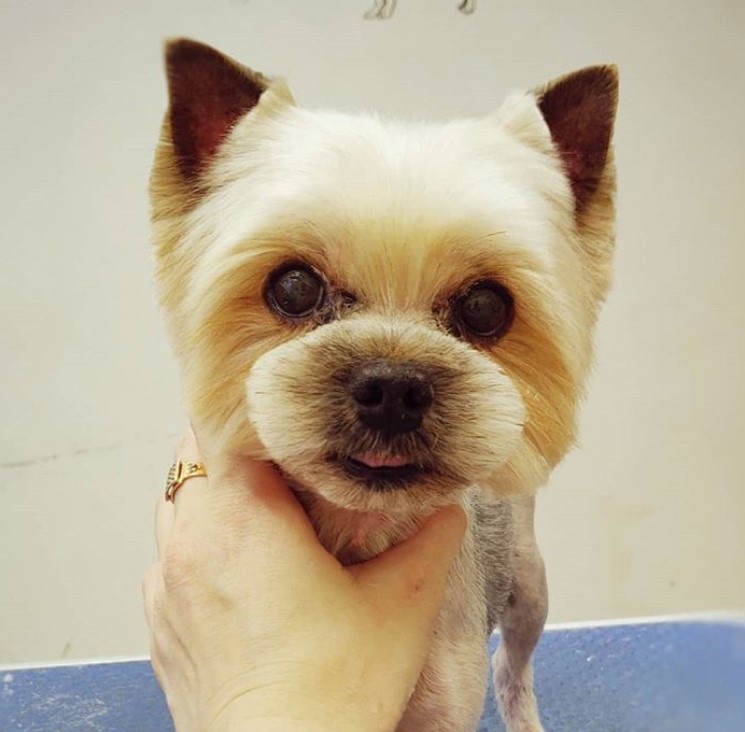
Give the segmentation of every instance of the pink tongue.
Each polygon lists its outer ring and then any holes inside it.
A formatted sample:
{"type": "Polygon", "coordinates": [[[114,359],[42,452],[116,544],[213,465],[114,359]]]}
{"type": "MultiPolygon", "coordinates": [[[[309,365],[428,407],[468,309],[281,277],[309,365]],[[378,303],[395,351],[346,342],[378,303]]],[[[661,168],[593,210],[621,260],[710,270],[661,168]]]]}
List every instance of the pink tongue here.
{"type": "Polygon", "coordinates": [[[371,468],[390,467],[400,467],[408,464],[408,462],[404,457],[389,456],[373,453],[356,454],[352,457],[357,461],[371,468]]]}

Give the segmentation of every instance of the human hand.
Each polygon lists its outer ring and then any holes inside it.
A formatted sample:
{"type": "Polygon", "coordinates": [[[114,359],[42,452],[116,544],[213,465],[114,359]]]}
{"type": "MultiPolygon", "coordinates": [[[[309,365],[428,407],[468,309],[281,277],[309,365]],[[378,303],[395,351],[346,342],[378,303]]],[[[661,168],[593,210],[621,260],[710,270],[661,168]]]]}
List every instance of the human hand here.
{"type": "Polygon", "coordinates": [[[461,508],[446,507],[428,519],[417,534],[369,562],[345,568],[320,545],[310,522],[291,490],[270,465],[211,452],[208,445],[202,444],[203,459],[191,432],[180,444],[179,459],[207,463],[209,478],[192,478],[182,486],[174,503],[159,502],[155,518],[159,561],[146,576],[143,587],[151,641],[152,665],[166,696],[178,732],[280,731],[285,732],[389,732],[394,730],[417,681],[428,650],[433,624],[443,599],[448,571],[461,543],[467,522],[461,508]]]}

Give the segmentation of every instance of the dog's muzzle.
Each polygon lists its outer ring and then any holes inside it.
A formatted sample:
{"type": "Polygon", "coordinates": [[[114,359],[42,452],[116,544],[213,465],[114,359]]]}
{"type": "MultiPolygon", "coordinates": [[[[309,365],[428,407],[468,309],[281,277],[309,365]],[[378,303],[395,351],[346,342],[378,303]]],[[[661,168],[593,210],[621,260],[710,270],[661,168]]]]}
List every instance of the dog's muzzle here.
{"type": "Polygon", "coordinates": [[[385,360],[374,360],[360,364],[353,370],[348,383],[348,391],[352,398],[358,419],[364,427],[388,437],[399,435],[414,431],[420,427],[425,414],[433,403],[434,391],[430,381],[423,371],[414,364],[410,363],[385,360]]]}

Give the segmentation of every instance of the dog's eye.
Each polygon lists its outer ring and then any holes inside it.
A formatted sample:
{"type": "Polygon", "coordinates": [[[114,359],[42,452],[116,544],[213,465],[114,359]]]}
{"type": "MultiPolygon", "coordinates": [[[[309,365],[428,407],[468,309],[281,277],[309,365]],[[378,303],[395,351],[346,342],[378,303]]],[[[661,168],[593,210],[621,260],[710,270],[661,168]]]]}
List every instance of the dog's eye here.
{"type": "Polygon", "coordinates": [[[454,309],[454,315],[459,325],[463,326],[472,334],[481,337],[498,337],[503,335],[511,325],[513,313],[513,300],[509,292],[502,286],[495,283],[478,283],[456,301],[454,309]]]}
{"type": "Polygon", "coordinates": [[[277,273],[271,280],[267,292],[267,299],[270,305],[282,315],[296,318],[309,315],[320,305],[323,298],[324,290],[321,278],[314,272],[308,268],[301,266],[294,266],[277,273]]]}

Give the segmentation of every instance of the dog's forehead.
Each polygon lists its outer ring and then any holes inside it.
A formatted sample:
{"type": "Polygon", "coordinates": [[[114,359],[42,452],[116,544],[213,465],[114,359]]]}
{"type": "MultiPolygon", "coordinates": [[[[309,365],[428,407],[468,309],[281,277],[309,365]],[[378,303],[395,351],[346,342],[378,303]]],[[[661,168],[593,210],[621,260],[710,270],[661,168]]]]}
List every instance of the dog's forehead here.
{"type": "Polygon", "coordinates": [[[374,211],[376,220],[425,218],[430,221],[493,209],[526,208],[538,215],[536,198],[545,193],[546,186],[557,182],[554,170],[540,154],[516,139],[491,118],[456,120],[442,124],[391,120],[369,115],[352,115],[333,112],[317,112],[292,108],[283,116],[263,127],[263,140],[252,152],[254,169],[260,168],[263,176],[282,179],[288,187],[295,186],[321,203],[332,204],[362,218],[374,211]]]}
{"type": "Polygon", "coordinates": [[[527,249],[533,258],[549,267],[553,257],[551,236],[558,213],[551,201],[561,200],[560,190],[552,196],[551,188],[563,185],[550,165],[542,164],[540,157],[489,120],[463,120],[443,124],[394,122],[375,117],[293,109],[260,129],[248,125],[234,137],[228,159],[230,184],[220,189],[219,216],[250,245],[252,230],[281,236],[283,227],[294,232],[288,239],[298,248],[297,256],[313,249],[351,289],[368,288],[367,294],[411,302],[431,299],[433,293],[474,272],[492,273],[495,267],[527,249]]]}

